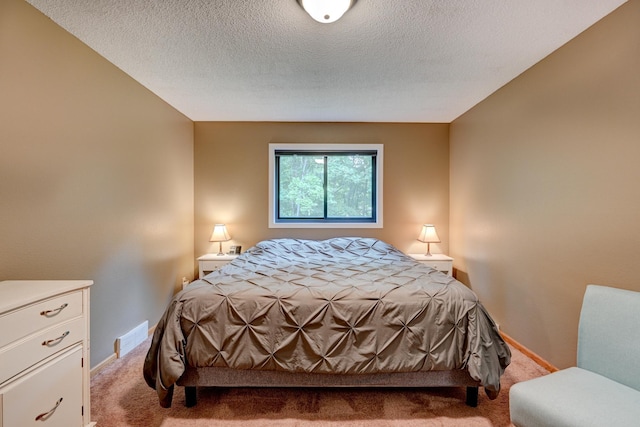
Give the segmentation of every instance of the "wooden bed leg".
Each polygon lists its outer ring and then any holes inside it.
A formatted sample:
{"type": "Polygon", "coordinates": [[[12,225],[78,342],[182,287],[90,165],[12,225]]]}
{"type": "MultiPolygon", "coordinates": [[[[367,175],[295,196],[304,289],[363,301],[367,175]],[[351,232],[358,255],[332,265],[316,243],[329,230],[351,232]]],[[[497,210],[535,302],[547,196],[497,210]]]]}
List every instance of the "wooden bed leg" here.
{"type": "Polygon", "coordinates": [[[196,387],[194,386],[185,386],[185,406],[188,407],[192,407],[196,405],[197,404],[197,400],[196,387]]]}
{"type": "Polygon", "coordinates": [[[467,387],[466,390],[466,404],[471,407],[477,407],[478,403],[478,392],[479,388],[477,387],[467,387]]]}

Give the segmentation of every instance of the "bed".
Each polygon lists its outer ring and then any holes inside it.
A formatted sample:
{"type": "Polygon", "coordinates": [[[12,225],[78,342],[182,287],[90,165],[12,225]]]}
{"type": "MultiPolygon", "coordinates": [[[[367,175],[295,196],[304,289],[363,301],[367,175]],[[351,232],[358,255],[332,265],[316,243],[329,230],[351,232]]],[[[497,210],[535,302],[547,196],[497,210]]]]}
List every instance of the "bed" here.
{"type": "Polygon", "coordinates": [[[170,408],[175,385],[184,386],[187,406],[196,405],[196,387],[264,386],[277,387],[426,387],[447,386],[466,387],[468,406],[478,405],[478,387],[483,387],[490,398],[495,398],[500,390],[500,378],[510,361],[510,350],[500,335],[496,325],[472,291],[453,278],[416,261],[389,244],[373,238],[340,237],[321,241],[293,239],[277,239],[262,241],[227,265],[190,284],[173,298],[157,326],[143,368],[146,383],[156,390],[161,406],[170,408]]]}

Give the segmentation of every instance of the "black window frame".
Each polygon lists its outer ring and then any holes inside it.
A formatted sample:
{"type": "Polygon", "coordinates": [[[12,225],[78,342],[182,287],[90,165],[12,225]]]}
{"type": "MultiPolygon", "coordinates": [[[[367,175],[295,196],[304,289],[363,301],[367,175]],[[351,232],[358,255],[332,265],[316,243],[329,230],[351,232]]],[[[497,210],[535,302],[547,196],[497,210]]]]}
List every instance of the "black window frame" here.
{"type": "Polygon", "coordinates": [[[279,224],[378,224],[378,162],[379,150],[364,148],[362,150],[356,149],[331,149],[327,150],[323,149],[301,149],[275,149],[273,154],[274,156],[274,191],[275,213],[274,221],[279,224]],[[370,157],[372,161],[371,182],[371,215],[367,217],[328,217],[328,163],[327,158],[331,156],[353,156],[358,155],[370,157]],[[314,157],[324,156],[323,185],[323,217],[282,217],[280,214],[280,158],[283,156],[293,156],[296,155],[314,157]]]}

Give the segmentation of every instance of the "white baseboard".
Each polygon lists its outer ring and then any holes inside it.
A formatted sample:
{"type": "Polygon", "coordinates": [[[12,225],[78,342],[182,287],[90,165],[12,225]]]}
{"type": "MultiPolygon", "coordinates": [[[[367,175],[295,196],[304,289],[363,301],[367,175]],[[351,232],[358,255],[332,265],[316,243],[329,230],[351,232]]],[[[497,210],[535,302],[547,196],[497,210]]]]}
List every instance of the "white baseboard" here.
{"type": "Polygon", "coordinates": [[[91,378],[98,374],[98,373],[104,369],[117,359],[117,355],[118,354],[114,353],[98,364],[90,370],[90,376],[91,378]]]}
{"type": "MultiPolygon", "coordinates": [[[[114,353],[95,366],[90,370],[90,377],[93,377],[112,363],[117,360],[118,356],[115,352],[114,353]]],[[[147,330],[147,337],[152,335],[156,329],[157,323],[147,330]]]]}
{"type": "Polygon", "coordinates": [[[145,340],[148,336],[148,329],[149,331],[148,321],[144,321],[144,322],[134,328],[116,339],[116,353],[118,358],[122,357],[128,353],[145,340]]]}

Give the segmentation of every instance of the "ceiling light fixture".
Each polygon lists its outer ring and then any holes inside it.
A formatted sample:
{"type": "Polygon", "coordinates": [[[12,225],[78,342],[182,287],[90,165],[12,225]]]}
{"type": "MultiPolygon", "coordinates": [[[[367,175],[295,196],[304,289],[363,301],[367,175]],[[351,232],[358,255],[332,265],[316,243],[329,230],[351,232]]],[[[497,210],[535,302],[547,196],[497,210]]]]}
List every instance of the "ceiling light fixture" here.
{"type": "Polygon", "coordinates": [[[331,23],[336,21],[339,19],[355,4],[356,0],[298,0],[299,3],[308,14],[315,20],[321,23],[331,23]]]}

